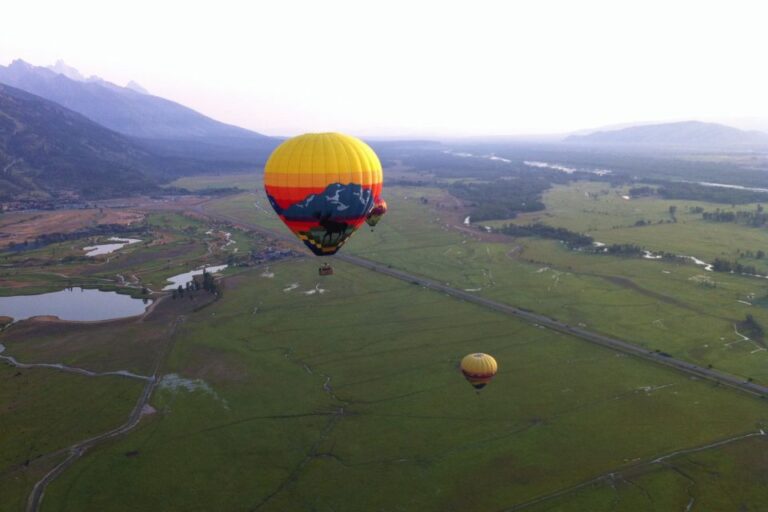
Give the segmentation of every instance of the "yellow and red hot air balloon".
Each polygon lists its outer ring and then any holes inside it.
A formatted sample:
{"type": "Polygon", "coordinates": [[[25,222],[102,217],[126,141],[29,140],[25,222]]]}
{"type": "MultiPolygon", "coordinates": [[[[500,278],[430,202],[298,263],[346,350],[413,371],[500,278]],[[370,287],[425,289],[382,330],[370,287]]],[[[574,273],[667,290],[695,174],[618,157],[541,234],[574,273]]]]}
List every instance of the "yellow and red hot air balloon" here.
{"type": "Polygon", "coordinates": [[[285,141],[273,151],[266,164],[264,176],[265,188],[269,201],[281,219],[295,235],[299,238],[318,256],[334,255],[352,234],[359,228],[380,198],[383,180],[382,169],[379,159],[371,148],[359,139],[338,133],[313,133],[298,136],[285,141]]]}
{"type": "Polygon", "coordinates": [[[373,228],[375,226],[376,226],[383,216],[387,213],[388,209],[386,201],[381,197],[374,205],[369,213],[366,218],[366,223],[373,228]]]}
{"type": "Polygon", "coordinates": [[[490,355],[483,353],[475,353],[465,356],[462,360],[460,366],[462,372],[464,376],[475,389],[479,390],[485,387],[491,381],[498,371],[498,366],[496,360],[490,355]]]}

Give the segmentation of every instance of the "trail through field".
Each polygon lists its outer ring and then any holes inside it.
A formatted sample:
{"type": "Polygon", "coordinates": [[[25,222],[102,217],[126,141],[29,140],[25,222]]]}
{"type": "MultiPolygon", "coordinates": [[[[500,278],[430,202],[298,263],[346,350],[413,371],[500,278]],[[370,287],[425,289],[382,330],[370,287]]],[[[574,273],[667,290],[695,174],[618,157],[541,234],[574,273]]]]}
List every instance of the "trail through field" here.
{"type": "Polygon", "coordinates": [[[730,348],[734,345],[740,343],[745,342],[749,342],[753,344],[756,348],[749,353],[752,354],[763,351],[766,351],[766,347],[762,345],[756,341],[743,334],[738,331],[736,324],[734,324],[733,327],[735,334],[742,339],[726,343],[724,343],[724,346],[730,348]]]}
{"type": "Polygon", "coordinates": [[[142,393],[131,412],[127,421],[122,425],[112,430],[76,443],[68,448],[69,455],[35,484],[27,502],[26,512],[39,512],[46,487],[85,453],[88,449],[105,440],[119,436],[132,430],[139,422],[145,413],[148,401],[157,383],[157,379],[153,376],[148,381],[142,393]]]}
{"type": "Polygon", "coordinates": [[[13,159],[9,164],[4,167],[2,173],[5,174],[15,165],[21,161],[20,159],[13,159]]]}
{"type": "Polygon", "coordinates": [[[144,415],[150,413],[153,409],[148,402],[160,380],[156,377],[162,365],[172,350],[175,341],[174,336],[179,325],[185,321],[185,317],[181,315],[174,319],[169,328],[168,333],[169,344],[157,359],[152,377],[143,377],[147,382],[128,418],[121,426],[104,433],[73,444],[66,450],[70,453],[66,458],[36,482],[28,498],[26,512],[39,512],[46,488],[54,480],[91,448],[107,440],[126,434],[136,427],[144,415]]]}
{"type": "Polygon", "coordinates": [[[67,366],[60,363],[22,363],[12,356],[2,355],[5,350],[5,346],[0,343],[0,360],[4,361],[11,366],[23,369],[46,368],[77,374],[90,377],[115,376],[123,377],[142,380],[151,380],[152,377],[136,374],[125,370],[121,370],[106,372],[95,372],[81,368],[67,366]]]}
{"type": "Polygon", "coordinates": [[[320,431],[318,436],[305,455],[293,468],[287,476],[279,483],[275,489],[253,506],[250,510],[258,510],[291,485],[298,479],[302,471],[312,460],[325,457],[339,459],[332,451],[321,452],[320,448],[326,439],[330,437],[335,428],[345,415],[345,408],[350,404],[336,395],[331,383],[332,377],[316,370],[306,362],[295,357],[292,349],[286,348],[283,356],[288,360],[298,365],[310,374],[318,376],[322,381],[322,389],[332,400],[338,404],[333,410],[322,414],[328,416],[328,419],[320,431]]]}
{"type": "Polygon", "coordinates": [[[677,299],[643,287],[639,285],[632,280],[628,278],[620,276],[606,275],[590,273],[586,273],[583,275],[589,275],[600,278],[611,283],[636,292],[647,297],[691,311],[698,314],[710,316],[715,318],[727,320],[727,318],[712,314],[711,312],[697,308],[677,299]]]}
{"type": "Polygon", "coordinates": [[[657,456],[644,461],[628,465],[602,474],[573,486],[567,487],[512,506],[508,508],[501,509],[501,512],[510,512],[519,511],[552,499],[568,495],[595,484],[610,483],[620,480],[625,480],[628,473],[637,471],[658,464],[662,464],[666,461],[675,457],[704,451],[754,437],[766,436],[766,432],[762,428],[758,431],[727,438],[704,445],[676,451],[657,456]]]}

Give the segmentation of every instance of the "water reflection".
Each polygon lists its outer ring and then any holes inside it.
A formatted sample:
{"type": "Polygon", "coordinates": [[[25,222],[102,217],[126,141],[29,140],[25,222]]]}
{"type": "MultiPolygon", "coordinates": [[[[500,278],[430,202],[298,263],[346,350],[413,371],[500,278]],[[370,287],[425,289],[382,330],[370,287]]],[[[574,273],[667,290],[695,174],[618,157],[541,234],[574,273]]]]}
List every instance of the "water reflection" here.
{"type": "Polygon", "coordinates": [[[152,302],[149,298],[138,299],[112,291],[105,291],[94,289],[84,289],[76,287],[55,292],[33,295],[26,295],[7,297],[0,297],[0,316],[8,316],[17,321],[35,316],[48,315],[55,316],[63,320],[84,321],[106,320],[134,316],[143,313],[152,302]]]}

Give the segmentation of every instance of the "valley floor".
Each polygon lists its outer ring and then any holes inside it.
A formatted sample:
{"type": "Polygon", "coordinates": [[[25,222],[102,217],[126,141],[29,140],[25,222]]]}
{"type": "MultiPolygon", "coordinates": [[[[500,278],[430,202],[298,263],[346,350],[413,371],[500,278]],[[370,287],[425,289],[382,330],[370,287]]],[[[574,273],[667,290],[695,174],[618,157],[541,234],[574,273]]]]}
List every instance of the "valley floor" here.
{"type": "MultiPolygon", "coordinates": [[[[100,373],[124,370],[158,378],[141,421],[132,430],[94,445],[46,487],[41,511],[200,510],[732,510],[758,510],[768,500],[765,401],[723,385],[614,350],[444,292],[452,290],[539,313],[558,322],[631,342],[649,351],[766,385],[765,356],[733,333],[747,306],[759,321],[768,317],[754,304],[766,286],[756,279],[717,274],[717,287],[701,287],[691,278],[704,272],[697,266],[574,253],[554,242],[532,239],[507,239],[463,227],[461,205],[436,206],[444,192],[424,187],[391,187],[386,194],[392,212],[373,233],[362,229],[344,249],[351,259],[336,259],[334,277],[318,278],[315,258],[295,257],[226,269],[219,297],[201,293],[180,299],[165,298],[145,317],[92,324],[21,322],[2,331],[3,354],[25,363],[59,363],[100,373]],[[461,356],[476,351],[492,353],[501,369],[490,387],[477,395],[456,369],[461,356]],[[353,264],[353,255],[419,278],[416,284],[353,264]]],[[[66,456],[67,447],[125,424],[145,389],[138,378],[78,375],[42,367],[20,368],[0,365],[0,416],[0,454],[0,510],[23,510],[34,483],[66,456]]],[[[131,274],[154,291],[180,269],[282,244],[280,223],[267,210],[261,193],[220,198],[188,209],[186,215],[148,210],[154,242],[98,264],[74,262],[63,266],[20,266],[16,255],[0,273],[0,279],[14,279],[32,291],[56,285],[46,271],[98,281],[131,274]],[[206,231],[231,230],[235,244],[227,247],[206,231]]],[[[66,249],[56,245],[24,258],[44,260],[66,249]]],[[[556,213],[554,203],[546,222],[564,222],[572,213],[556,213]]]]}

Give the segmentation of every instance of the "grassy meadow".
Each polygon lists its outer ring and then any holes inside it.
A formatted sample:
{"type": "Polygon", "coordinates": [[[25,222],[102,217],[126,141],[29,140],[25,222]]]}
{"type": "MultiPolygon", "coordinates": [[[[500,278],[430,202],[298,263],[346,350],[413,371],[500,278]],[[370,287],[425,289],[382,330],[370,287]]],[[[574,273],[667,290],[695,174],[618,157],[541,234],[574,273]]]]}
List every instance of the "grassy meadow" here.
{"type": "MultiPolygon", "coordinates": [[[[768,295],[768,280],[709,272],[699,265],[583,253],[570,250],[555,241],[532,238],[487,237],[474,228],[456,227],[457,213],[449,208],[441,190],[422,187],[388,187],[385,194],[391,210],[373,232],[364,226],[345,246],[345,251],[429,277],[574,324],[578,324],[692,361],[768,384],[768,352],[761,340],[744,340],[735,325],[750,314],[768,327],[768,311],[758,300],[768,295]]],[[[595,195],[608,185],[577,182],[568,194],[574,204],[567,209],[568,201],[557,199],[568,191],[557,187],[546,196],[548,210],[535,215],[534,219],[584,232],[591,220],[581,218],[577,197],[587,199],[581,187],[587,187],[595,195]]],[[[273,213],[254,204],[265,205],[264,192],[256,191],[229,199],[215,200],[206,208],[273,229],[285,229],[273,213]]],[[[689,225],[680,219],[678,223],[625,229],[631,231],[678,229],[682,240],[689,225]]],[[[611,209],[634,209],[630,201],[622,200],[620,190],[604,195],[611,209]]],[[[604,224],[616,223],[635,224],[629,211],[627,220],[616,214],[596,215],[604,224]]],[[[747,227],[731,227],[740,236],[764,236],[761,230],[747,227]]],[[[663,239],[653,250],[675,251],[698,256],[698,251],[664,246],[663,239]]],[[[668,214],[668,205],[660,201],[654,208],[659,216],[668,214]]],[[[599,230],[588,231],[598,240],[613,229],[599,230]]],[[[725,225],[700,221],[700,229],[725,225]]],[[[606,243],[618,242],[605,236],[606,243]]]]}
{"type": "Polygon", "coordinates": [[[174,348],[162,372],[177,374],[192,383],[189,388],[160,388],[152,402],[158,413],[132,434],[95,450],[49,487],[43,511],[90,510],[424,510],[502,509],[615,469],[628,467],[661,455],[757,430],[768,418],[762,401],[703,382],[407,284],[339,263],[333,279],[319,281],[313,260],[278,263],[269,278],[254,270],[228,279],[223,299],[193,315],[176,331],[174,348]],[[501,370],[493,384],[477,395],[456,369],[459,359],[470,351],[488,351],[498,358],[501,370]]]}
{"type": "MultiPolygon", "coordinates": [[[[544,510],[759,510],[765,500],[766,404],[760,400],[406,283],[337,261],[331,278],[318,278],[316,258],[306,257],[253,268],[228,269],[220,300],[164,300],[146,318],[90,324],[16,324],[0,333],[7,354],[26,362],[61,362],[98,371],[128,370],[149,375],[159,360],[162,380],[150,401],[155,410],[131,433],[92,449],[48,487],[42,509],[47,512],[148,510],[177,511],[544,510]],[[456,369],[462,356],[478,350],[495,355],[501,368],[493,384],[477,395],[456,369]]],[[[768,384],[768,352],[759,340],[744,340],[734,328],[749,313],[766,326],[766,280],[705,271],[701,266],[576,252],[550,240],[489,235],[461,223],[467,211],[440,188],[386,187],[390,212],[373,232],[364,225],[343,250],[480,294],[768,384]]],[[[55,463],[62,447],[123,422],[140,393],[140,382],[106,377],[86,378],[45,369],[21,371],[27,384],[17,385],[16,369],[1,366],[0,419],[19,417],[0,433],[0,447],[10,455],[0,475],[0,510],[20,510],[34,481],[55,463]],[[17,466],[33,444],[39,457],[20,470],[17,466]],[[31,421],[40,417],[62,420],[52,429],[31,421]]],[[[756,249],[762,230],[703,222],[687,210],[693,203],[622,199],[623,191],[604,184],[578,182],[546,193],[546,211],[513,220],[524,223],[536,220],[590,234],[603,243],[631,243],[706,259],[736,256],[735,248],[756,249]],[[678,223],[657,223],[669,217],[669,203],[676,203],[678,223]],[[653,225],[633,227],[641,217],[653,225]]],[[[117,273],[158,290],[169,276],[270,244],[263,236],[210,223],[199,210],[186,215],[154,211],[147,216],[151,239],[94,262],[56,261],[53,247],[43,248],[28,265],[19,255],[4,256],[20,265],[0,270],[3,283],[16,282],[15,292],[55,288],[73,278],[113,284],[117,273]],[[230,231],[236,243],[223,248],[218,230],[230,231]]],[[[286,232],[267,204],[258,174],[186,178],[173,184],[191,189],[239,186],[250,191],[209,200],[203,210],[286,232]]],[[[82,243],[66,242],[74,253],[82,243]]]]}
{"type": "Polygon", "coordinates": [[[72,374],[66,374],[49,369],[17,369],[0,363],[0,478],[0,510],[7,511],[23,510],[32,485],[66,454],[61,450],[73,443],[116,427],[123,423],[142,388],[142,382],[118,377],[99,377],[98,383],[89,378],[72,374]]]}

